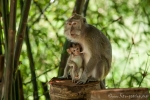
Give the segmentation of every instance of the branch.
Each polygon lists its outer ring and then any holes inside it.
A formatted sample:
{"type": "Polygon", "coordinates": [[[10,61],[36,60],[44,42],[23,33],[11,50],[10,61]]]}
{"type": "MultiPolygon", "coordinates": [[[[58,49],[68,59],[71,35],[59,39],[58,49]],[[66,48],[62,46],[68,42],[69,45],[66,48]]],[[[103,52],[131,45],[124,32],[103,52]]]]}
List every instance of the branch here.
{"type": "MultiPolygon", "coordinates": [[[[50,69],[37,76],[36,75],[36,79],[45,74],[46,74],[51,71],[57,68],[58,68],[57,64],[53,69],[50,69]]],[[[22,84],[26,85],[32,82],[34,79],[31,79],[31,80],[25,83],[22,84]]]]}
{"type": "MultiPolygon", "coordinates": [[[[51,3],[48,3],[46,7],[42,10],[39,6],[40,5],[36,2],[34,2],[36,6],[37,6],[39,11],[40,11],[40,13],[37,19],[35,19],[31,25],[30,24],[29,28],[39,21],[41,17],[48,8],[49,7],[51,3]]],[[[34,16],[36,15],[34,15],[33,18],[36,18],[34,16]]],[[[31,19],[30,18],[30,20],[31,20],[31,19]]],[[[33,19],[32,18],[32,20],[33,20],[33,19]]]]}
{"type": "Polygon", "coordinates": [[[147,19],[149,25],[150,25],[150,21],[149,14],[146,12],[145,7],[142,7],[144,13],[147,19]]]}
{"type": "MultiPolygon", "coordinates": [[[[38,9],[40,13],[39,17],[35,20],[31,26],[33,25],[40,20],[42,14],[47,22],[48,20],[48,22],[53,29],[54,30],[56,31],[56,28],[54,27],[48,19],[46,15],[44,13],[46,10],[50,5],[50,3],[46,6],[44,10],[42,10],[42,9],[38,3],[36,2],[34,2],[38,9]]],[[[60,43],[60,41],[59,36],[57,32],[56,33],[56,35],[60,43]]]]}

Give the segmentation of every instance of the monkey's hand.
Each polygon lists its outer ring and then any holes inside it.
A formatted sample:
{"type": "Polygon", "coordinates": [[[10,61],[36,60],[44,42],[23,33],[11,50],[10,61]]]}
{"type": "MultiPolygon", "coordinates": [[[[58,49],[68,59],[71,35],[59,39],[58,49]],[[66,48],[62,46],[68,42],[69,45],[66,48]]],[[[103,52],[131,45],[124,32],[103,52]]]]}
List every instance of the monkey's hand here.
{"type": "Polygon", "coordinates": [[[65,74],[67,75],[64,75],[60,77],[57,78],[64,80],[62,79],[69,79],[69,75],[65,74]]]}
{"type": "Polygon", "coordinates": [[[88,74],[87,76],[86,72],[82,72],[84,73],[81,75],[81,77],[76,84],[85,84],[87,82],[88,76],[87,78],[88,74]]]}

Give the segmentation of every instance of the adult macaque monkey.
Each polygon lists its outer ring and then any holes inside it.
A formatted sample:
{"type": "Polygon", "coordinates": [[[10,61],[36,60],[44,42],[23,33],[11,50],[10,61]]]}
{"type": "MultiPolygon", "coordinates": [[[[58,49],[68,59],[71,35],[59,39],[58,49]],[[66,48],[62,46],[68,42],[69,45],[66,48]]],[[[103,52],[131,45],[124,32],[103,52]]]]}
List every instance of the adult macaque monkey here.
{"type": "Polygon", "coordinates": [[[74,15],[66,21],[64,33],[67,39],[71,41],[71,42],[78,43],[80,44],[83,50],[84,51],[82,51],[85,64],[84,62],[84,70],[80,78],[77,83],[78,84],[85,84],[86,82],[93,81],[102,81],[106,76],[110,70],[111,66],[112,56],[112,50],[111,45],[109,41],[103,33],[95,27],[87,23],[85,18],[80,15],[76,14],[72,14],[74,15]]]}

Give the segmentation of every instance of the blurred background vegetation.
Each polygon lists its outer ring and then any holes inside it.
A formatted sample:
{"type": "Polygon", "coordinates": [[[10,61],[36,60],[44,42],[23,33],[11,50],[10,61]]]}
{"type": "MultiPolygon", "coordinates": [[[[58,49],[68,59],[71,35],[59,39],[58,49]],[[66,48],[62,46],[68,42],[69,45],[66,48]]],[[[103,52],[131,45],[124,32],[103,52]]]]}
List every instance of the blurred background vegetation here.
{"type": "MultiPolygon", "coordinates": [[[[110,39],[112,46],[113,55],[112,68],[106,79],[106,86],[109,88],[117,88],[140,87],[146,87],[150,88],[150,48],[149,44],[150,36],[150,0],[89,0],[86,16],[87,22],[97,27],[110,39]]],[[[64,32],[64,26],[65,20],[67,20],[71,15],[75,4],[75,0],[33,0],[31,4],[28,19],[28,30],[29,40],[31,47],[32,53],[35,69],[36,79],[38,87],[38,94],[40,100],[46,100],[46,95],[49,91],[43,88],[48,87],[48,83],[52,77],[56,77],[60,73],[58,73],[61,55],[65,41],[64,32]]],[[[33,79],[31,75],[30,65],[27,51],[27,47],[26,42],[24,42],[20,58],[20,63],[19,68],[21,72],[21,76],[23,81],[23,88],[24,96],[25,100],[33,100],[33,88],[32,81],[33,79]]],[[[20,8],[20,2],[17,2],[17,16],[16,25],[18,29],[18,27],[21,13],[20,8]]]]}

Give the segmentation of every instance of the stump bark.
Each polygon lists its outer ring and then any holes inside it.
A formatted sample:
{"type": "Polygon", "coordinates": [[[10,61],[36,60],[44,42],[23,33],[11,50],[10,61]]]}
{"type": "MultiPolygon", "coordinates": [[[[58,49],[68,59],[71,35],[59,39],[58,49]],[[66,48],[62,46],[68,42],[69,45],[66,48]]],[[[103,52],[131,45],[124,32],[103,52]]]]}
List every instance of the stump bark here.
{"type": "Polygon", "coordinates": [[[49,83],[50,85],[50,89],[49,93],[50,93],[51,100],[150,100],[150,97],[148,88],[130,88],[112,89],[100,89],[100,82],[92,82],[82,85],[77,85],[70,80],[61,80],[57,78],[53,78],[49,83]]]}
{"type": "Polygon", "coordinates": [[[92,82],[82,85],[77,85],[70,80],[61,80],[57,78],[54,78],[49,82],[50,86],[50,94],[51,100],[87,100],[87,95],[89,95],[90,91],[95,90],[101,89],[100,88],[100,83],[98,82],[92,82]]]}

